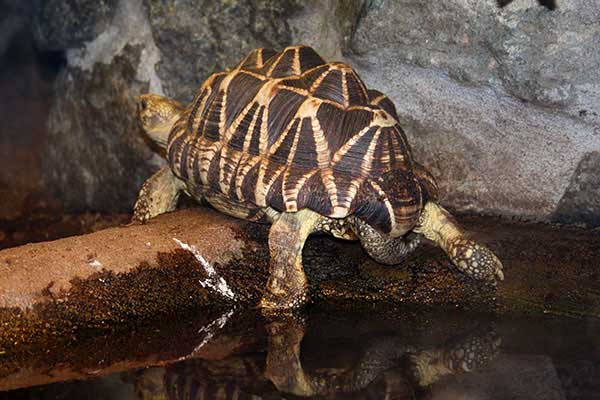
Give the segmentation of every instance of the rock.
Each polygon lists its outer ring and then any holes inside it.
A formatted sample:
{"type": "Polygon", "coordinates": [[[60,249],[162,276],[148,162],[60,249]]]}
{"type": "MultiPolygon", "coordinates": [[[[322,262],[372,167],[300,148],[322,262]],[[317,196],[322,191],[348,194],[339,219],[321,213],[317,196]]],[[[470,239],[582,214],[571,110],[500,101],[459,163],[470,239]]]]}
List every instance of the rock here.
{"type": "MultiPolygon", "coordinates": [[[[0,57],[4,55],[14,38],[17,34],[24,30],[27,23],[30,22],[30,16],[32,12],[32,6],[29,1],[7,0],[0,0],[0,8],[1,12],[0,17],[0,57]]],[[[7,62],[4,60],[3,64],[7,62]]]]}
{"type": "MultiPolygon", "coordinates": [[[[68,92],[72,103],[80,106],[53,112],[53,121],[83,121],[82,117],[67,115],[72,112],[90,116],[101,110],[88,100],[90,92],[77,89],[99,73],[109,75],[119,85],[97,85],[95,94],[123,109],[109,125],[87,118],[85,130],[99,134],[111,150],[94,155],[94,164],[112,173],[112,178],[98,178],[100,168],[77,170],[73,160],[68,173],[56,153],[47,164],[60,188],[85,192],[85,196],[61,195],[70,207],[103,209],[130,207],[139,177],[150,174],[150,157],[145,148],[121,144],[125,137],[132,138],[135,115],[130,113],[131,99],[146,82],[150,91],[188,102],[207,75],[232,65],[253,47],[280,48],[295,42],[313,46],[328,60],[344,59],[356,68],[367,84],[388,94],[395,102],[417,159],[429,167],[439,180],[444,204],[456,210],[519,216],[543,220],[555,219],[591,225],[599,224],[600,212],[590,192],[579,193],[580,170],[597,171],[595,164],[584,160],[589,153],[600,151],[600,69],[600,42],[598,32],[600,5],[580,0],[563,0],[553,12],[533,1],[516,1],[499,10],[496,1],[458,0],[454,2],[323,0],[271,2],[266,0],[199,1],[105,0],[97,11],[89,11],[85,1],[72,1],[58,7],[53,0],[39,9],[36,21],[42,42],[59,43],[67,49],[71,91],[66,91],[68,79],[62,79],[56,87],[59,98],[68,92]],[[69,10],[69,28],[60,29],[39,14],[69,10]],[[135,178],[123,170],[124,150],[138,152],[129,157],[143,162],[135,168],[135,178]],[[139,57],[123,56],[124,48],[138,48],[139,57]],[[95,200],[97,194],[118,191],[124,194],[102,195],[95,200]],[[94,19],[83,26],[72,23],[94,19]],[[113,188],[101,186],[111,181],[113,188]]],[[[75,134],[80,148],[92,148],[98,139],[82,131],[75,134]]],[[[68,151],[70,136],[53,133],[51,147],[68,151]]]]}
{"type": "MultiPolygon", "coordinates": [[[[600,42],[597,35],[598,5],[576,0],[564,0],[555,12],[523,2],[515,2],[501,11],[496,10],[494,1],[420,2],[370,2],[358,24],[352,43],[353,54],[348,55],[349,61],[355,65],[368,85],[385,92],[395,101],[401,121],[407,131],[417,159],[429,167],[439,180],[445,204],[457,210],[521,216],[547,220],[556,210],[581,160],[589,151],[600,149],[600,72],[592,66],[600,63],[600,42]]],[[[588,216],[580,214],[574,221],[593,223],[588,216]]],[[[583,196],[578,206],[587,207],[589,197],[583,196]]]]}
{"type": "Polygon", "coordinates": [[[561,199],[554,215],[554,221],[565,223],[580,223],[584,220],[595,226],[600,226],[600,152],[596,151],[585,154],[579,163],[570,181],[570,183],[564,195],[561,199]]]}
{"type": "Polygon", "coordinates": [[[598,21],[600,17],[600,4],[577,0],[561,2],[559,11],[550,12],[541,7],[516,9],[502,14],[496,19],[497,33],[487,38],[492,53],[499,64],[498,73],[506,90],[518,98],[544,106],[554,106],[570,115],[578,117],[582,109],[591,113],[586,118],[592,122],[599,123],[600,72],[595,67],[600,61],[598,34],[598,21]]]}
{"type": "Polygon", "coordinates": [[[90,41],[108,28],[111,22],[116,9],[117,0],[45,0],[40,2],[34,16],[33,32],[40,50],[62,50],[83,45],[86,41],[90,41]]]}
{"type": "Polygon", "coordinates": [[[26,237],[26,233],[24,232],[18,231],[12,233],[12,241],[17,242],[17,243],[22,242],[25,237],[26,237]]]}
{"type": "MultiPolygon", "coordinates": [[[[293,12],[298,6],[296,2],[247,1],[199,4],[194,2],[159,2],[136,0],[103,2],[96,15],[98,32],[86,26],[70,25],[60,32],[48,19],[37,18],[42,43],[59,43],[67,52],[68,66],[55,84],[56,101],[49,118],[49,145],[45,156],[46,186],[68,211],[130,211],[141,184],[164,161],[154,154],[139,127],[135,110],[135,95],[149,91],[190,101],[198,87],[211,72],[230,66],[255,47],[282,47],[291,43],[290,29],[284,17],[285,12],[293,12]],[[66,36],[74,40],[63,40],[66,36]],[[65,32],[64,37],[57,33],[65,32]]],[[[63,4],[72,14],[69,20],[92,18],[85,2],[63,4]]],[[[48,4],[40,11],[57,12],[62,8],[48,4]]]]}
{"type": "Polygon", "coordinates": [[[313,47],[326,61],[342,61],[344,53],[348,51],[353,33],[362,11],[364,0],[312,0],[304,2],[304,8],[289,20],[294,43],[305,44],[313,47]]]}
{"type": "Polygon", "coordinates": [[[542,7],[534,7],[526,2],[517,2],[498,12],[494,1],[475,2],[463,0],[456,2],[421,2],[401,1],[389,3],[372,2],[361,19],[352,43],[352,49],[359,54],[373,54],[380,51],[396,53],[394,61],[441,71],[456,81],[470,85],[487,85],[506,91],[522,100],[540,105],[564,107],[572,116],[579,116],[580,110],[585,110],[588,118],[594,116],[597,123],[600,105],[596,99],[600,94],[600,72],[593,67],[600,62],[600,44],[597,39],[597,22],[600,17],[600,6],[580,0],[564,0],[557,11],[552,12],[542,7]],[[474,23],[465,24],[465,19],[474,23]]]}
{"type": "Polygon", "coordinates": [[[51,58],[38,55],[36,51],[30,31],[32,13],[34,6],[32,1],[14,0],[0,0],[0,94],[0,119],[2,123],[0,127],[0,219],[9,222],[30,214],[40,195],[41,189],[41,156],[45,142],[45,126],[53,95],[51,78],[56,75],[54,69],[40,63],[40,59],[51,58]]]}
{"type": "Polygon", "coordinates": [[[161,54],[161,60],[157,66],[157,72],[163,83],[166,94],[179,100],[189,102],[204,80],[212,73],[235,65],[243,56],[255,47],[269,47],[279,49],[291,43],[292,39],[286,17],[298,10],[300,2],[296,0],[288,0],[276,2],[261,0],[238,0],[223,2],[185,0],[187,1],[169,1],[143,0],[146,6],[153,35],[161,54]]]}
{"type": "Polygon", "coordinates": [[[108,211],[130,211],[137,196],[138,190],[156,167],[155,155],[145,140],[136,118],[136,96],[147,90],[149,84],[136,80],[136,70],[142,49],[137,46],[128,46],[109,64],[96,63],[90,72],[71,66],[61,74],[56,83],[57,97],[48,121],[49,135],[44,161],[45,181],[48,188],[56,198],[61,198],[64,209],[72,211],[99,210],[108,211]]]}

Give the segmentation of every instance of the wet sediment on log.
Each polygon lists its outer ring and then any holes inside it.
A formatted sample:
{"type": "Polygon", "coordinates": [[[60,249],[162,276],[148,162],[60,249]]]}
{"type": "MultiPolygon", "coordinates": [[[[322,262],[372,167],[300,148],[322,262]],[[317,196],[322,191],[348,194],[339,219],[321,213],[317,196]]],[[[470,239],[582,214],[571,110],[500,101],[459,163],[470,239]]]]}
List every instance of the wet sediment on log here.
{"type": "MultiPolygon", "coordinates": [[[[190,314],[213,316],[231,307],[250,308],[255,306],[263,292],[268,272],[267,227],[233,219],[207,209],[180,211],[158,217],[147,224],[113,228],[90,234],[0,251],[0,349],[4,354],[43,348],[50,337],[64,342],[91,333],[106,332],[148,324],[153,321],[180,318],[190,314]],[[208,263],[226,283],[235,296],[234,301],[207,286],[218,281],[208,276],[202,260],[208,263]],[[195,254],[185,246],[195,246],[195,254]]],[[[409,256],[402,266],[388,267],[380,265],[368,258],[357,243],[343,242],[323,236],[312,237],[305,246],[304,259],[312,299],[318,304],[354,310],[378,304],[393,307],[411,305],[467,309],[478,312],[556,314],[580,317],[600,317],[600,287],[596,265],[600,259],[600,232],[538,224],[511,223],[491,218],[463,217],[460,222],[496,253],[504,263],[506,279],[495,288],[474,281],[456,271],[441,250],[429,245],[422,246],[409,256]]]]}

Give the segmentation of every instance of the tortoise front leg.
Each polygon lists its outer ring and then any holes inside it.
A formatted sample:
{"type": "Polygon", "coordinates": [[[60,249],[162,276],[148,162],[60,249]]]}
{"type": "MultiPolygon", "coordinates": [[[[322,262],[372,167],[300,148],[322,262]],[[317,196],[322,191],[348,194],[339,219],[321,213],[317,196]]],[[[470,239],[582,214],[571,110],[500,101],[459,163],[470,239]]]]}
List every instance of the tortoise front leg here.
{"type": "Polygon", "coordinates": [[[305,242],[309,235],[314,232],[321,218],[317,213],[309,210],[303,210],[293,213],[283,212],[270,228],[269,237],[270,265],[270,274],[267,284],[266,291],[259,305],[262,309],[280,310],[300,307],[308,301],[307,282],[302,263],[302,251],[305,242]]]}
{"type": "Polygon", "coordinates": [[[169,166],[164,166],[144,183],[140,191],[136,202],[134,208],[133,222],[145,222],[149,219],[166,212],[174,210],[177,204],[177,201],[181,192],[185,187],[184,183],[173,174],[169,166]]]}

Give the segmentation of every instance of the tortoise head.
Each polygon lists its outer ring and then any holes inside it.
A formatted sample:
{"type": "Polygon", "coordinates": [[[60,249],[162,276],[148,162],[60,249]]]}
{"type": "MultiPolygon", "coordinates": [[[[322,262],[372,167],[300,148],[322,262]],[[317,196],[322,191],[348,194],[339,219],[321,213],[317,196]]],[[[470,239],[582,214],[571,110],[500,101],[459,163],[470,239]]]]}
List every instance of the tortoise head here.
{"type": "Polygon", "coordinates": [[[150,138],[163,148],[166,147],[170,132],[174,124],[182,115],[184,108],[182,104],[174,100],[161,96],[153,94],[146,94],[139,96],[137,105],[138,115],[140,121],[143,128],[150,138]]]}

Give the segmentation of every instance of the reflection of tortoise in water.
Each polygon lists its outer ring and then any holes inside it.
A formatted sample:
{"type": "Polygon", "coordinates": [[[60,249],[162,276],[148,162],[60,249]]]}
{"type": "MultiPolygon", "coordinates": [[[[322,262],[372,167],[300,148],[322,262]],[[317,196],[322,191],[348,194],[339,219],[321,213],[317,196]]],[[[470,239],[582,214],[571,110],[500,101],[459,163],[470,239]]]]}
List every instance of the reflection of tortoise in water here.
{"type": "Polygon", "coordinates": [[[186,108],[176,101],[153,95],[142,95],[139,107],[142,125],[152,139],[166,148],[168,164],[145,183],[135,206],[134,220],[144,221],[174,208],[180,191],[185,191],[197,199],[204,199],[221,212],[246,220],[272,222],[269,236],[270,260],[270,278],[261,306],[268,308],[297,307],[307,300],[307,284],[302,265],[302,249],[307,236],[320,230],[345,239],[358,239],[369,255],[385,264],[397,264],[418,244],[418,236],[409,233],[421,234],[441,246],[459,270],[475,278],[492,281],[503,278],[501,263],[491,251],[465,237],[448,212],[437,204],[437,186],[432,176],[413,160],[410,148],[399,124],[393,103],[380,92],[368,90],[352,68],[342,63],[326,63],[310,47],[288,47],[279,53],[264,49],[254,50],[232,70],[214,74],[205,81],[191,105],[186,108]]]}
{"type": "MultiPolygon", "coordinates": [[[[250,331],[252,339],[242,348],[224,357],[215,357],[215,351],[222,356],[223,344],[241,343],[236,333],[217,332],[212,341],[202,348],[202,352],[186,360],[160,368],[143,369],[135,374],[135,391],[143,398],[158,398],[177,399],[288,399],[290,395],[314,398],[341,399],[416,399],[415,393],[419,393],[419,398],[427,398],[433,384],[444,378],[442,387],[452,382],[464,382],[466,373],[483,370],[500,354],[501,338],[491,326],[481,326],[450,337],[435,347],[413,342],[404,335],[370,329],[362,334],[354,330],[340,341],[339,331],[332,335],[321,334],[305,341],[306,324],[295,315],[294,318],[271,318],[266,327],[266,354],[263,353],[262,325],[257,331],[250,331]],[[279,392],[273,392],[273,385],[279,392]]],[[[465,385],[465,390],[453,393],[455,398],[471,398],[469,385],[465,385]]],[[[457,329],[453,323],[450,332],[457,329]]]]}
{"type": "MultiPolygon", "coordinates": [[[[441,345],[433,348],[425,348],[411,344],[404,338],[393,335],[383,335],[371,331],[363,340],[359,339],[361,349],[358,357],[353,357],[354,349],[353,343],[344,341],[343,350],[320,356],[330,364],[328,368],[304,368],[302,359],[311,359],[310,354],[302,358],[301,350],[305,329],[303,322],[295,318],[272,320],[266,327],[268,334],[268,342],[265,375],[280,391],[301,396],[329,395],[338,392],[350,393],[362,390],[373,384],[380,387],[382,377],[385,381],[385,395],[368,396],[368,398],[413,399],[415,387],[425,388],[443,377],[477,370],[488,365],[499,354],[502,341],[492,326],[482,326],[452,337],[441,345]],[[346,365],[336,365],[336,359],[346,365]],[[351,360],[356,360],[350,365],[345,363],[351,360]],[[413,392],[413,396],[405,395],[413,392]]],[[[323,352],[331,343],[326,342],[327,338],[320,336],[317,350],[323,352]]]]}

